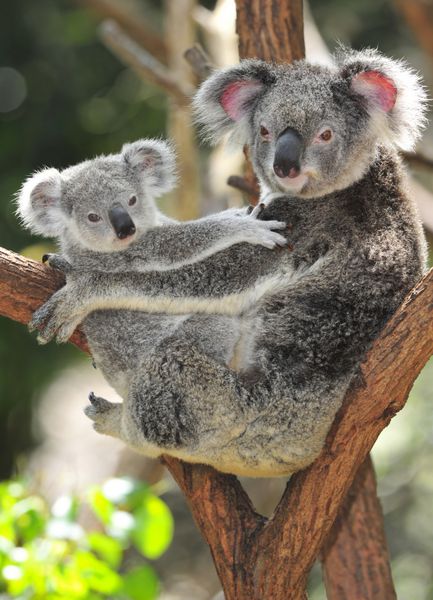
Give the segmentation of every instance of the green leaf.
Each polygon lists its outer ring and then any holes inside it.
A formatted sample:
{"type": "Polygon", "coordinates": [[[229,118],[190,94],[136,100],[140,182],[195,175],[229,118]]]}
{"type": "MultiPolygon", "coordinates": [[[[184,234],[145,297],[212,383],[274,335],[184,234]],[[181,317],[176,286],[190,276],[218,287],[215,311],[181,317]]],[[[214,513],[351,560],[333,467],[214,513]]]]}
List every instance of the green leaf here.
{"type": "Polygon", "coordinates": [[[156,575],[153,569],[147,565],[143,566],[132,570],[125,575],[123,579],[123,586],[122,591],[132,600],[153,600],[157,598],[159,590],[159,583],[156,575]]]}
{"type": "Polygon", "coordinates": [[[12,513],[16,530],[19,537],[20,538],[27,542],[41,534],[45,526],[47,515],[47,509],[45,504],[42,499],[36,496],[30,496],[14,504],[12,509],[12,513]]]}
{"type": "Polygon", "coordinates": [[[106,498],[102,491],[99,487],[95,487],[89,491],[89,501],[92,508],[95,513],[99,518],[103,524],[107,525],[108,524],[115,509],[115,508],[111,501],[106,498]]]}
{"type": "Polygon", "coordinates": [[[174,527],[172,514],[166,504],[159,498],[153,495],[148,494],[141,507],[135,514],[136,524],[132,534],[133,541],[139,551],[146,557],[150,559],[155,559],[162,555],[171,543],[174,527]]]}
{"type": "Polygon", "coordinates": [[[115,570],[120,564],[122,557],[123,550],[122,546],[118,541],[98,532],[93,532],[87,535],[88,542],[92,550],[93,550],[115,570]]]}
{"type": "Polygon", "coordinates": [[[107,565],[95,557],[91,552],[83,551],[77,551],[74,557],[73,562],[77,569],[81,577],[85,579],[89,589],[105,594],[111,594],[116,592],[122,587],[122,578],[107,565]]]}

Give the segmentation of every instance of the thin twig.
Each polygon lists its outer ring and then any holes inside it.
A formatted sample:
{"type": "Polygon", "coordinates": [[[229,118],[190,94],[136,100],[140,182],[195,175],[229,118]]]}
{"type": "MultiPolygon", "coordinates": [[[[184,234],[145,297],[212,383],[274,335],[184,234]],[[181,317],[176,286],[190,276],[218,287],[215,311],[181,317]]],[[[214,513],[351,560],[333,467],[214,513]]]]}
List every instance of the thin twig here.
{"type": "Polygon", "coordinates": [[[205,80],[210,74],[214,68],[209,57],[205,52],[199,43],[194,45],[194,46],[188,49],[184,52],[184,56],[185,60],[189,63],[193,71],[197,76],[201,80],[205,80]]]}
{"type": "Polygon", "coordinates": [[[125,8],[125,5],[120,2],[115,3],[109,0],[77,0],[75,1],[92,10],[105,19],[110,19],[116,21],[119,26],[134,40],[143,48],[149,52],[159,60],[165,64],[167,57],[167,49],[164,41],[160,35],[149,28],[143,18],[139,15],[125,8]]]}
{"type": "Polygon", "coordinates": [[[403,157],[411,166],[426,169],[433,169],[433,159],[430,158],[420,153],[403,152],[403,157]]]}
{"type": "Polygon", "coordinates": [[[191,98],[194,91],[193,87],[183,82],[177,81],[168,69],[134,41],[113,21],[104,21],[100,28],[100,35],[105,45],[123,62],[134,70],[140,77],[162,89],[175,99],[179,105],[186,106],[190,104],[191,98]]]}
{"type": "Polygon", "coordinates": [[[228,185],[245,193],[252,197],[252,199],[257,200],[258,196],[256,189],[251,185],[248,182],[244,177],[236,175],[231,175],[227,180],[228,185]]]}

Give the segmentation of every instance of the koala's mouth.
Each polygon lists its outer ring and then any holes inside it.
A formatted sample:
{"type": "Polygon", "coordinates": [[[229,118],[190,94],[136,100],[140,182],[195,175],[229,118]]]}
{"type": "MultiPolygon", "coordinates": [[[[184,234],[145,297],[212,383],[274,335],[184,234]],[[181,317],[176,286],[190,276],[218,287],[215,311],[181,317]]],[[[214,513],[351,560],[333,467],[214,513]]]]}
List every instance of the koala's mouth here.
{"type": "Polygon", "coordinates": [[[275,175],[274,176],[277,181],[279,186],[285,191],[289,191],[293,193],[299,193],[304,189],[308,182],[310,178],[310,174],[305,172],[301,172],[295,177],[279,177],[275,175]]]}

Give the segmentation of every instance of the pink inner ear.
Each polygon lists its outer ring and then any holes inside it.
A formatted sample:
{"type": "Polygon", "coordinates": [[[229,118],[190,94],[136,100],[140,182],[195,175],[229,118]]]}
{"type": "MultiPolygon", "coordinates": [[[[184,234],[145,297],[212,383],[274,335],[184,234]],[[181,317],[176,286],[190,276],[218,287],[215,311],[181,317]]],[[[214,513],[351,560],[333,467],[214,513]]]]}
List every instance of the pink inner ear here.
{"type": "Polygon", "coordinates": [[[244,81],[236,81],[228,85],[224,90],[221,96],[220,101],[222,107],[227,114],[233,121],[237,121],[243,117],[245,113],[245,104],[256,95],[262,89],[262,85],[260,82],[251,80],[244,81]]]}
{"type": "Polygon", "coordinates": [[[393,81],[378,71],[365,71],[356,75],[352,80],[351,86],[353,90],[366,98],[380,107],[383,111],[388,112],[394,107],[397,95],[397,89],[393,81]]]}

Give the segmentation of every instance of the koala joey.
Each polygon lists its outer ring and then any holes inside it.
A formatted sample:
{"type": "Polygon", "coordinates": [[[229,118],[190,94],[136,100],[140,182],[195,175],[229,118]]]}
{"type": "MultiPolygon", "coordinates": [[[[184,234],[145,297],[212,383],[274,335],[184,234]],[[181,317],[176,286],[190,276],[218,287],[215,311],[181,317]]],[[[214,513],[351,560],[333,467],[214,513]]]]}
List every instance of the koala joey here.
{"type": "MultiPolygon", "coordinates": [[[[25,183],[18,197],[18,211],[25,225],[37,233],[58,239],[62,255],[46,255],[50,265],[66,271],[112,273],[121,272],[170,271],[203,259],[232,245],[246,242],[272,249],[277,245],[286,246],[286,239],[274,229],[286,229],[286,223],[274,221],[261,221],[245,211],[230,210],[195,221],[180,223],[170,219],[157,210],[154,199],[174,186],[175,178],[174,153],[168,144],[154,140],[141,140],[124,146],[120,154],[97,157],[59,172],[55,169],[48,169],[36,174],[25,183]]],[[[84,327],[95,362],[101,369],[107,379],[121,395],[127,395],[128,385],[151,349],[169,335],[183,336],[214,357],[224,361],[230,360],[238,334],[235,320],[227,316],[181,315],[149,315],[143,312],[123,311],[98,311],[85,320],[84,327]]],[[[45,341],[41,333],[40,342],[45,341]]]]}
{"type": "Polygon", "coordinates": [[[427,251],[415,205],[408,194],[397,148],[410,148],[418,136],[424,119],[425,94],[415,74],[404,63],[389,59],[372,50],[361,51],[341,50],[332,68],[301,61],[280,66],[253,59],[211,75],[198,92],[194,102],[198,120],[213,141],[229,131],[240,144],[247,144],[267,204],[259,219],[284,221],[293,225],[289,238],[293,252],[275,252],[243,244],[172,271],[141,273],[72,272],[65,287],[35,314],[34,323],[43,325],[46,339],[59,332],[62,340],[92,309],[132,308],[156,312],[211,312],[238,316],[240,337],[236,347],[236,371],[175,332],[143,359],[140,378],[131,382],[125,409],[96,398],[88,412],[99,428],[148,453],[167,453],[192,462],[208,463],[223,471],[254,476],[284,475],[305,467],[319,454],[334,416],[367,348],[423,272],[427,251]],[[127,411],[129,430],[122,422],[127,411]]]}

